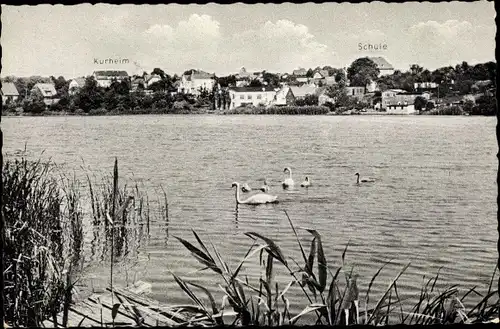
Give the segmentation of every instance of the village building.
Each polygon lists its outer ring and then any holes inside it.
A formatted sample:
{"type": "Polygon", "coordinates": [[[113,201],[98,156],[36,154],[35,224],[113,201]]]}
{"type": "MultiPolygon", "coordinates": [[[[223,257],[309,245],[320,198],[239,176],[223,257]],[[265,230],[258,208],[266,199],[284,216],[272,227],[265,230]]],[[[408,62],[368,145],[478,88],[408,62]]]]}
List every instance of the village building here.
{"type": "Polygon", "coordinates": [[[15,102],[17,101],[19,97],[19,93],[14,83],[12,82],[2,82],[1,92],[2,96],[2,104],[5,105],[9,103],[15,102]]]}
{"type": "Polygon", "coordinates": [[[38,98],[42,100],[46,105],[50,105],[55,104],[60,100],[57,97],[57,93],[54,84],[48,83],[36,83],[30,92],[30,98],[35,99],[33,98],[38,98]]]}
{"type": "Polygon", "coordinates": [[[110,87],[113,82],[116,81],[120,82],[125,81],[129,81],[129,76],[127,72],[125,71],[107,70],[104,70],[100,71],[94,71],[92,75],[95,79],[99,87],[107,88],[110,87]]]}
{"type": "Polygon", "coordinates": [[[318,87],[316,85],[312,84],[303,84],[305,85],[297,86],[290,86],[291,89],[296,99],[304,99],[308,95],[315,95],[317,91],[318,87]]]}
{"type": "Polygon", "coordinates": [[[242,106],[246,105],[261,106],[266,106],[270,105],[275,101],[276,97],[276,90],[272,87],[268,86],[258,87],[250,87],[229,87],[230,101],[231,99],[230,108],[233,109],[242,106]]]}
{"type": "Polygon", "coordinates": [[[431,99],[429,93],[410,93],[400,89],[390,89],[382,92],[382,99],[381,108],[392,114],[411,114],[416,112],[414,105],[415,100],[419,95],[427,100],[431,99]]]}
{"type": "Polygon", "coordinates": [[[347,96],[354,98],[361,101],[365,93],[365,87],[355,86],[347,86],[346,89],[347,96]]]}
{"type": "Polygon", "coordinates": [[[161,81],[161,77],[160,76],[156,74],[151,74],[153,75],[145,75],[144,77],[145,87],[146,89],[150,87],[153,84],[157,82],[161,81]]]}
{"type": "Polygon", "coordinates": [[[68,91],[69,95],[75,95],[78,91],[79,90],[85,86],[86,80],[84,77],[78,77],[80,78],[75,78],[71,80],[68,87],[68,91]]]}
{"type": "Polygon", "coordinates": [[[414,85],[414,89],[418,91],[425,90],[430,90],[437,89],[439,85],[437,83],[433,82],[415,82],[414,85]]]}
{"type": "Polygon", "coordinates": [[[281,106],[294,105],[295,103],[295,97],[291,88],[287,86],[283,86],[281,89],[276,92],[275,98],[273,102],[273,105],[281,106]]]}
{"type": "Polygon", "coordinates": [[[192,70],[190,74],[183,75],[179,84],[178,89],[178,93],[190,94],[195,96],[199,96],[202,90],[211,91],[215,84],[215,74],[208,73],[200,70],[192,70]]]}
{"type": "Polygon", "coordinates": [[[380,71],[379,76],[392,75],[394,72],[394,67],[383,57],[367,57],[371,60],[376,64],[379,70],[380,71]]]}

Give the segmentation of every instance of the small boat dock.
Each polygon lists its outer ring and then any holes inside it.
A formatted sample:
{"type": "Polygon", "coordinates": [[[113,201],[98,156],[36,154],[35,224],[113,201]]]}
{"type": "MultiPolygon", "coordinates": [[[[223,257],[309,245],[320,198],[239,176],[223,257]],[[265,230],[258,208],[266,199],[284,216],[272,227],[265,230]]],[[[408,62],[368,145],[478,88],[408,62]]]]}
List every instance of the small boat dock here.
{"type": "Polygon", "coordinates": [[[92,295],[86,299],[70,305],[67,317],[67,323],[63,325],[64,312],[58,313],[56,321],[49,319],[43,322],[44,327],[49,328],[76,327],[105,327],[126,326],[135,327],[139,326],[143,327],[164,326],[179,326],[189,324],[194,317],[187,314],[178,306],[174,308],[163,305],[159,302],[148,297],[143,294],[151,288],[151,284],[139,281],[131,287],[124,288],[114,287],[112,292],[111,288],[107,288],[105,292],[92,295]]]}

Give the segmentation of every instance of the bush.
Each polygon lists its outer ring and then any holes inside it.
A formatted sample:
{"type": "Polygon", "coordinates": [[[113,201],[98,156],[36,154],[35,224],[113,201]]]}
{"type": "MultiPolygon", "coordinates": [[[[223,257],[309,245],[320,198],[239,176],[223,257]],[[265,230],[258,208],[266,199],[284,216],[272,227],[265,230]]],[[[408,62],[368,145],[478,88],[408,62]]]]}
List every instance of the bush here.
{"type": "Polygon", "coordinates": [[[107,110],[104,108],[100,108],[96,109],[92,109],[87,113],[90,115],[107,115],[109,114],[107,110]]]}
{"type": "Polygon", "coordinates": [[[329,113],[329,108],[325,106],[273,106],[265,107],[243,106],[224,112],[227,114],[256,114],[279,115],[324,115],[329,113]]]}
{"type": "Polygon", "coordinates": [[[465,113],[460,106],[446,106],[446,107],[442,107],[431,110],[430,110],[428,114],[433,115],[464,115],[465,113]]]}

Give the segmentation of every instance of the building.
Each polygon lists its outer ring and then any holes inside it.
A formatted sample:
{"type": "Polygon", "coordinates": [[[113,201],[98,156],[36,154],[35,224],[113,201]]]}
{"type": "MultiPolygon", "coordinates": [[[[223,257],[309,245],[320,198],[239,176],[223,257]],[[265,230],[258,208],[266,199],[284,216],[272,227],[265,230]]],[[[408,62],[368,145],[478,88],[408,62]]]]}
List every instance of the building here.
{"type": "Polygon", "coordinates": [[[379,87],[376,81],[372,80],[370,80],[370,81],[366,86],[366,92],[371,93],[377,91],[379,91],[379,87]]]}
{"type": "Polygon", "coordinates": [[[2,96],[2,104],[4,105],[8,103],[15,102],[17,101],[19,97],[19,93],[14,83],[12,82],[2,82],[1,92],[2,96]]]}
{"type": "Polygon", "coordinates": [[[84,87],[86,82],[86,79],[83,77],[78,77],[80,78],[75,78],[71,80],[68,87],[68,91],[69,95],[73,95],[77,93],[77,91],[84,87]]]}
{"type": "Polygon", "coordinates": [[[147,75],[144,77],[145,87],[146,88],[148,88],[153,84],[159,81],[161,81],[161,77],[160,76],[156,74],[151,74],[153,75],[147,75]]]}
{"type": "Polygon", "coordinates": [[[295,97],[291,88],[287,86],[284,86],[284,87],[277,91],[275,97],[275,98],[272,104],[280,106],[293,105],[295,104],[295,97]]]}
{"type": "Polygon", "coordinates": [[[379,76],[390,75],[394,74],[394,68],[385,58],[381,57],[367,57],[370,59],[375,63],[380,71],[379,76]]]}
{"type": "Polygon", "coordinates": [[[403,104],[401,105],[390,105],[386,107],[386,112],[389,114],[416,114],[417,112],[415,109],[414,104],[403,104]]]}
{"type": "Polygon", "coordinates": [[[296,70],[293,70],[293,76],[298,77],[305,77],[307,74],[307,70],[303,68],[300,68],[296,70]]]}
{"type": "Polygon", "coordinates": [[[336,76],[328,76],[327,78],[326,76],[324,83],[327,85],[333,85],[337,84],[335,77],[336,76]]]}
{"type": "Polygon", "coordinates": [[[133,92],[137,91],[139,89],[145,89],[146,87],[145,79],[143,77],[139,76],[135,76],[135,77],[131,79],[131,87],[130,91],[133,92]]]}
{"type": "Polygon", "coordinates": [[[211,91],[215,84],[215,74],[211,74],[200,70],[191,70],[191,73],[182,76],[178,89],[178,93],[191,94],[199,97],[200,92],[203,90],[211,91]]]}
{"type": "Polygon", "coordinates": [[[347,96],[355,98],[359,100],[361,100],[363,97],[365,93],[365,87],[353,86],[347,86],[346,89],[347,96]]]}
{"type": "Polygon", "coordinates": [[[291,89],[296,99],[303,99],[308,95],[315,95],[317,92],[318,87],[316,85],[312,84],[305,84],[301,86],[290,86],[291,89]]]}
{"type": "Polygon", "coordinates": [[[322,106],[326,104],[326,103],[330,103],[335,104],[335,99],[327,95],[327,90],[326,88],[322,88],[320,92],[318,94],[318,105],[322,106]]]}
{"type": "Polygon", "coordinates": [[[60,100],[57,97],[57,93],[54,84],[48,83],[36,83],[30,92],[30,97],[33,98],[41,98],[46,105],[50,105],[55,104],[60,100]]]}
{"type": "Polygon", "coordinates": [[[276,90],[269,86],[265,86],[261,87],[230,87],[229,91],[231,103],[230,104],[230,110],[241,106],[247,105],[260,106],[266,106],[270,105],[275,101],[276,97],[276,90]]]}
{"type": "Polygon", "coordinates": [[[106,88],[110,87],[113,81],[119,81],[117,82],[125,81],[129,81],[129,76],[127,72],[125,71],[108,70],[105,70],[101,71],[95,71],[93,72],[93,76],[97,82],[98,86],[105,88],[106,88]]]}
{"type": "Polygon", "coordinates": [[[438,88],[438,84],[434,82],[417,82],[415,83],[414,84],[414,89],[417,90],[429,90],[436,89],[438,88]]]}
{"type": "Polygon", "coordinates": [[[428,100],[430,99],[430,93],[410,93],[400,89],[390,89],[383,92],[381,96],[382,99],[381,108],[387,109],[403,105],[403,106],[413,105],[416,98],[420,96],[428,100]]]}

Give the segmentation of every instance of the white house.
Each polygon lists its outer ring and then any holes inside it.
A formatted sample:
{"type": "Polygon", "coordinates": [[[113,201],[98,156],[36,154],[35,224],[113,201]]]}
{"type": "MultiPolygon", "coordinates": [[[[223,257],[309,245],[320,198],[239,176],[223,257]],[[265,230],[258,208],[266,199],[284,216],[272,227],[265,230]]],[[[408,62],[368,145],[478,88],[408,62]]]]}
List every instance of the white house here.
{"type": "Polygon", "coordinates": [[[75,78],[71,80],[69,84],[68,91],[69,95],[73,95],[76,94],[77,91],[85,85],[86,81],[87,80],[83,77],[79,77],[81,78],[75,78]]]}
{"type": "Polygon", "coordinates": [[[124,71],[104,70],[102,71],[95,71],[93,72],[93,76],[97,82],[98,86],[106,88],[110,86],[114,80],[115,80],[119,82],[124,81],[129,81],[129,77],[128,72],[124,71]]]}
{"type": "Polygon", "coordinates": [[[231,103],[230,104],[230,108],[233,109],[243,105],[247,105],[260,106],[258,105],[266,106],[270,105],[275,101],[276,97],[276,90],[269,86],[264,86],[262,87],[230,87],[229,91],[231,103]]]}
{"type": "Polygon", "coordinates": [[[390,105],[386,107],[386,113],[391,114],[416,114],[417,112],[415,109],[414,104],[410,104],[406,103],[405,104],[399,105],[390,105]]]}
{"type": "Polygon", "coordinates": [[[204,89],[208,91],[212,90],[215,84],[215,75],[199,70],[192,70],[191,74],[183,75],[179,84],[178,89],[178,93],[191,94],[197,96],[199,95],[201,90],[204,89]]]}
{"type": "Polygon", "coordinates": [[[59,100],[57,97],[57,93],[54,84],[48,83],[36,83],[30,92],[30,96],[31,98],[40,97],[46,105],[56,104],[59,100]]]}
{"type": "Polygon", "coordinates": [[[414,88],[415,90],[420,89],[436,89],[438,88],[438,84],[434,82],[417,82],[415,83],[414,84],[414,88]]]}
{"type": "Polygon", "coordinates": [[[315,95],[317,91],[318,87],[316,85],[312,84],[305,84],[307,85],[297,86],[290,86],[294,95],[296,99],[303,99],[308,95],[315,95]]]}
{"type": "Polygon", "coordinates": [[[161,81],[161,77],[159,75],[155,74],[151,75],[146,75],[144,78],[145,83],[145,87],[148,88],[153,84],[156,82],[161,81]]]}
{"type": "Polygon", "coordinates": [[[5,104],[4,105],[8,102],[13,102],[17,101],[19,97],[19,93],[14,83],[10,82],[2,82],[1,92],[2,96],[2,104],[5,104]]]}
{"type": "Polygon", "coordinates": [[[377,66],[380,72],[378,77],[382,76],[387,75],[392,75],[394,72],[394,67],[383,57],[369,57],[377,66]]]}
{"type": "Polygon", "coordinates": [[[282,106],[289,105],[293,105],[295,102],[295,97],[291,88],[287,86],[284,86],[276,92],[275,98],[272,104],[275,105],[282,106]]]}

